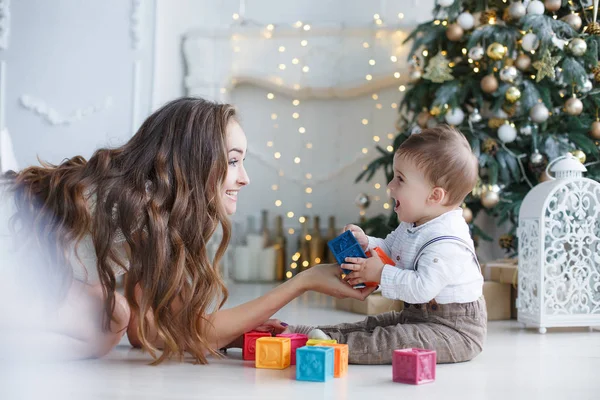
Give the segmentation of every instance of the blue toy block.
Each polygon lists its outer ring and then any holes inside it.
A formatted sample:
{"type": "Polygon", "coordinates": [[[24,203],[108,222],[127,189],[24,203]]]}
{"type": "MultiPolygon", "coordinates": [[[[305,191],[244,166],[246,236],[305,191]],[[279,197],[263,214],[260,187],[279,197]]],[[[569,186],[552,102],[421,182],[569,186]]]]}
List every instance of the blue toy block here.
{"type": "MultiPolygon", "coordinates": [[[[328,242],[328,246],[335,257],[338,264],[342,265],[345,261],[345,257],[353,257],[368,258],[356,239],[349,229],[337,237],[328,242]]],[[[364,284],[354,285],[354,288],[365,288],[364,284]]],[[[348,274],[352,271],[343,268],[344,274],[348,274]]]]}
{"type": "Polygon", "coordinates": [[[311,346],[306,346],[297,349],[296,354],[296,379],[302,381],[324,382],[334,377],[334,355],[335,351],[333,347],[311,346]]]}

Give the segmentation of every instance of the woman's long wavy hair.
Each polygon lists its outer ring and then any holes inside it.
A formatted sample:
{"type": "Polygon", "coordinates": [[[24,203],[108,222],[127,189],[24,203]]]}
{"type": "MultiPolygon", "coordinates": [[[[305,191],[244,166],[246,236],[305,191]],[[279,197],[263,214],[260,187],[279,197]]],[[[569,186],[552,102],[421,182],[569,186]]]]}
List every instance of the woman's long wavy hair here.
{"type": "Polygon", "coordinates": [[[33,231],[37,240],[49,253],[49,264],[67,271],[76,260],[69,259],[69,249],[77,246],[86,235],[91,235],[97,258],[97,269],[106,299],[104,328],[109,329],[115,303],[115,265],[128,266],[125,296],[132,310],[139,315],[137,330],[142,345],[158,363],[174,355],[182,357],[184,351],[189,351],[199,363],[206,363],[206,351],[216,354],[207,341],[208,315],[215,305],[222,306],[228,295],[217,266],[229,242],[231,231],[230,223],[221,201],[221,191],[227,172],[226,126],[236,116],[233,106],[192,98],[181,98],[165,105],[146,120],[132,139],[120,148],[97,150],[88,162],[80,156],[69,159],[58,165],[43,163],[41,167],[31,167],[10,176],[18,210],[14,218],[21,229],[33,231]],[[223,238],[212,261],[207,254],[206,245],[220,223],[223,231],[223,238]],[[153,320],[159,337],[165,344],[161,355],[156,355],[157,350],[149,341],[149,315],[153,320]],[[127,260],[121,260],[115,238],[122,233],[129,248],[127,260]],[[141,293],[136,300],[136,286],[141,293]]]}

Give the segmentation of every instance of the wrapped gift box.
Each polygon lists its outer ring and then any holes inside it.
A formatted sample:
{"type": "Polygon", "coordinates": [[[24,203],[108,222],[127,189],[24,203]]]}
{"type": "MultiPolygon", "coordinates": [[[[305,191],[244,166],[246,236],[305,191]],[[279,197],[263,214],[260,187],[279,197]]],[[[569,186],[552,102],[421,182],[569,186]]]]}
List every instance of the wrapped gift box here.
{"type": "Polygon", "coordinates": [[[403,309],[403,302],[396,300],[391,300],[384,297],[379,293],[373,293],[363,301],[352,299],[335,299],[335,305],[336,309],[352,312],[365,315],[375,315],[391,311],[399,311],[403,309]]]}
{"type": "Polygon", "coordinates": [[[511,319],[511,285],[509,284],[488,281],[484,281],[483,294],[486,302],[488,318],[488,321],[501,320],[507,320],[511,319]]]}
{"type": "Polygon", "coordinates": [[[517,280],[518,262],[516,258],[510,258],[508,259],[500,259],[485,263],[482,268],[485,280],[493,281],[499,283],[516,284],[517,280]]]}

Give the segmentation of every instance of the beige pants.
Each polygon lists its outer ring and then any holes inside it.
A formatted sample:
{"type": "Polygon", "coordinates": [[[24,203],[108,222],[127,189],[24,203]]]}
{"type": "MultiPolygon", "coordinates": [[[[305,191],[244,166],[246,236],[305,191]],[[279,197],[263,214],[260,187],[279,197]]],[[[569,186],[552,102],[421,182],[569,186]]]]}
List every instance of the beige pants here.
{"type": "Polygon", "coordinates": [[[339,343],[346,343],[349,347],[349,363],[354,364],[391,364],[393,350],[405,348],[420,348],[436,350],[437,363],[453,363],[471,360],[482,351],[487,331],[487,314],[485,301],[482,296],[478,301],[468,303],[434,304],[406,304],[402,312],[390,312],[368,317],[361,322],[318,327],[339,343]]]}

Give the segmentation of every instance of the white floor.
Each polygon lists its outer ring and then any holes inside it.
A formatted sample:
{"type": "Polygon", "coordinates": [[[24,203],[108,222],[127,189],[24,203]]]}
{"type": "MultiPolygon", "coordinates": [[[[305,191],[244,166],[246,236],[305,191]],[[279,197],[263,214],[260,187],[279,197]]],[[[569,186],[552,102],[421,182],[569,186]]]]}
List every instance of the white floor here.
{"type": "MultiPolygon", "coordinates": [[[[294,378],[296,371],[292,368],[280,371],[254,369],[253,363],[241,361],[241,352],[230,351],[226,360],[212,360],[208,366],[171,362],[156,366],[148,366],[149,356],[130,348],[126,340],[104,359],[55,365],[15,365],[0,371],[0,400],[25,399],[272,399],[364,399],[372,394],[379,399],[500,399],[505,400],[528,399],[600,399],[600,332],[586,329],[549,329],[547,334],[541,335],[534,330],[522,330],[515,321],[490,322],[488,340],[484,352],[469,363],[437,366],[437,377],[434,383],[418,386],[392,383],[392,366],[350,366],[348,376],[323,383],[298,382],[294,378]]],[[[288,323],[321,324],[360,320],[362,316],[332,309],[332,299],[316,294],[308,294],[297,299],[275,316],[288,323]]],[[[234,305],[257,296],[268,290],[269,285],[249,285],[231,285],[229,305],[234,305]]]]}

